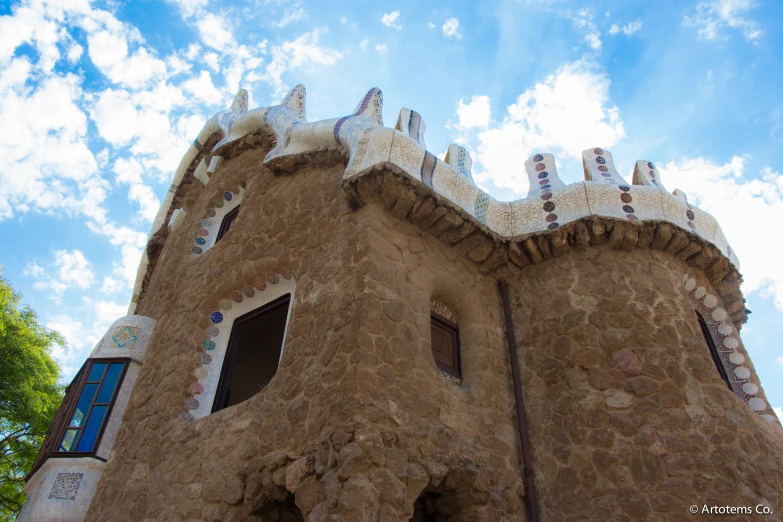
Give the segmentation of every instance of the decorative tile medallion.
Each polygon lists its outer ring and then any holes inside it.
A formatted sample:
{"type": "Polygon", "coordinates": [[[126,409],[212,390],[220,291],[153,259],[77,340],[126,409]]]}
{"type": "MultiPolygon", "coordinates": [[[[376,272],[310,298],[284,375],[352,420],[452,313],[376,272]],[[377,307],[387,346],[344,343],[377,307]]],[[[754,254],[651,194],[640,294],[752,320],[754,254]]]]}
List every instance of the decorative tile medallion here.
{"type": "Polygon", "coordinates": [[[185,408],[188,410],[197,410],[200,404],[198,400],[194,397],[191,397],[185,400],[185,408]]]}
{"type": "Polygon", "coordinates": [[[475,203],[475,215],[478,220],[486,225],[486,214],[489,204],[490,196],[482,191],[479,191],[475,203]]]}
{"type": "Polygon", "coordinates": [[[139,338],[136,334],[140,333],[138,328],[133,328],[127,326],[121,327],[115,330],[111,338],[114,341],[118,348],[122,348],[129,345],[133,344],[139,338]]]}
{"type": "Polygon", "coordinates": [[[199,395],[203,393],[204,391],[204,387],[201,383],[197,382],[190,385],[189,391],[195,395],[199,395]]]}
{"type": "Polygon", "coordinates": [[[199,360],[200,364],[205,365],[209,365],[212,361],[212,357],[208,354],[204,353],[199,355],[199,360]]]}
{"type": "Polygon", "coordinates": [[[48,496],[48,499],[55,499],[72,501],[76,499],[79,487],[84,475],[83,473],[58,473],[52,488],[48,496]]]}
{"type": "Polygon", "coordinates": [[[243,295],[242,293],[237,291],[233,291],[231,294],[231,298],[234,302],[239,303],[243,301],[243,295]]]}
{"type": "Polygon", "coordinates": [[[431,311],[447,319],[456,324],[458,324],[457,318],[450,308],[441,302],[435,300],[431,300],[430,307],[431,311]]]}
{"type": "Polygon", "coordinates": [[[202,342],[202,347],[206,350],[211,351],[215,349],[215,345],[214,341],[210,340],[207,340],[202,342]]]}
{"type": "Polygon", "coordinates": [[[223,320],[223,315],[219,312],[212,312],[210,316],[210,319],[212,323],[218,324],[222,322],[223,320]]]}
{"type": "Polygon", "coordinates": [[[252,286],[245,286],[243,290],[243,294],[247,297],[249,298],[253,297],[255,292],[252,286]]]}
{"type": "Polygon", "coordinates": [[[271,284],[275,284],[279,283],[280,279],[280,276],[276,273],[271,273],[267,275],[267,279],[271,284]]]}

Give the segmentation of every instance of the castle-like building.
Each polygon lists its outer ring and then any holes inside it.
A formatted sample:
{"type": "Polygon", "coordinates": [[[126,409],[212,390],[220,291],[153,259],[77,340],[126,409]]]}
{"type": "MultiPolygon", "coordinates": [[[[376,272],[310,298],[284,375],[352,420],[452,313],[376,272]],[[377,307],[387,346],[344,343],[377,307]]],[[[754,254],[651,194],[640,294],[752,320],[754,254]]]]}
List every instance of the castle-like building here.
{"type": "Polygon", "coordinates": [[[305,120],[305,89],[298,85],[279,106],[247,110],[247,91],[240,91],[230,108],[210,118],[183,158],[158,215],[139,270],[129,315],[114,322],[73,381],[28,480],[22,521],[450,521],[677,521],[695,519],[690,507],[736,506],[754,510],[728,516],[731,520],[783,517],[783,432],[769,405],[738,333],[746,318],[738,260],[714,218],[689,204],[684,193],[667,191],[653,162],[637,161],[630,184],[617,173],[610,152],[595,147],[583,151],[585,181],[567,185],[560,180],[552,154],[536,153],[525,162],[531,188],[525,200],[497,202],[473,183],[469,153],[453,144],[442,159],[426,149],[421,115],[403,108],[394,129],[382,126],[382,92],[372,88],[351,115],[317,122],[305,120]]]}

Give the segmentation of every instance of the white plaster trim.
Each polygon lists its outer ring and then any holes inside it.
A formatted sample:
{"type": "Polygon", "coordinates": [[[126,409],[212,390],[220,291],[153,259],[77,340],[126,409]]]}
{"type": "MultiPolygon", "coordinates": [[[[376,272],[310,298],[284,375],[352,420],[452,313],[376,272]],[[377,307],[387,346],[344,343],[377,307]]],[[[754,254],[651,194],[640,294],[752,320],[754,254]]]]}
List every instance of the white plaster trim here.
{"type": "Polygon", "coordinates": [[[49,457],[25,485],[25,492],[27,496],[27,501],[19,517],[19,522],[80,522],[84,520],[97,488],[98,483],[103,473],[106,463],[98,459],[86,457],[78,458],[65,458],[49,457]],[[83,473],[74,500],[54,498],[49,498],[59,473],[83,473]]]}
{"type": "Polygon", "coordinates": [[[119,318],[111,325],[104,336],[91,353],[89,358],[131,358],[141,363],[145,360],[147,348],[156,324],[155,320],[145,316],[132,315],[119,318]],[[122,332],[127,327],[135,331],[136,340],[121,347],[123,339],[119,338],[120,342],[115,341],[112,337],[122,332]]]}

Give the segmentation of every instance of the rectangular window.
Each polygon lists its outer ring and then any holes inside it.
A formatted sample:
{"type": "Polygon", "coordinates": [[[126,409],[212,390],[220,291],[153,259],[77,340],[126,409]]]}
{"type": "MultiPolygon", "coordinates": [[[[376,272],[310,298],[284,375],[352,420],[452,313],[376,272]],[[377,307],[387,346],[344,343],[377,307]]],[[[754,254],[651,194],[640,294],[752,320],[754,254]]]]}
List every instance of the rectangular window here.
{"type": "Polygon", "coordinates": [[[460,347],[458,326],[448,319],[431,311],[431,343],[433,356],[438,367],[443,371],[457,378],[461,379],[460,347]]]}
{"type": "Polygon", "coordinates": [[[222,221],[216,238],[215,243],[219,242],[222,238],[229,230],[236,219],[238,215],[240,209],[240,205],[239,205],[233,209],[225,215],[222,221]]]}
{"type": "Polygon", "coordinates": [[[732,391],[732,387],[722,362],[718,351],[714,343],[714,341],[707,325],[700,313],[696,312],[697,318],[714,363],[722,379],[732,391]]]}
{"type": "Polygon", "coordinates": [[[265,388],[276,372],[281,354],[284,339],[286,323],[291,295],[287,294],[274,301],[236,319],[233,324],[217,391],[212,411],[215,412],[247,400],[265,388]]]}
{"type": "Polygon", "coordinates": [[[91,361],[86,377],[73,410],[69,415],[68,420],[59,443],[55,451],[69,453],[91,453],[95,451],[112,406],[127,365],[124,361],[109,361],[91,361]]]}

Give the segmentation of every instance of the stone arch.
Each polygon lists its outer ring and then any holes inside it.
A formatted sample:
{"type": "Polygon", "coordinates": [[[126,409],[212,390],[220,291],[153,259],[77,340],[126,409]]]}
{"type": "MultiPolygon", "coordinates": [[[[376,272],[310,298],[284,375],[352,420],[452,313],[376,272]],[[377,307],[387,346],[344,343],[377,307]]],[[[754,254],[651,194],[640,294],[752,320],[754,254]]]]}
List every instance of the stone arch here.
{"type": "Polygon", "coordinates": [[[683,276],[683,285],[688,295],[693,310],[701,316],[706,324],[710,335],[718,353],[719,361],[728,377],[732,391],[768,422],[775,422],[776,419],[763,399],[757,396],[761,391],[758,385],[752,382],[752,371],[743,365],[746,361],[746,357],[740,349],[741,343],[738,331],[734,327],[727,311],[719,305],[719,298],[711,293],[703,286],[699,285],[694,277],[687,274],[683,276]]]}
{"type": "Polygon", "coordinates": [[[502,513],[506,513],[508,506],[492,505],[490,491],[490,476],[483,468],[462,467],[450,470],[440,481],[430,481],[413,503],[413,515],[409,522],[460,522],[464,520],[501,520],[502,513]]]}
{"type": "MultiPolygon", "coordinates": [[[[191,421],[210,414],[218,384],[234,320],[239,317],[268,303],[286,294],[291,294],[291,302],[286,320],[286,333],[288,328],[293,307],[296,281],[292,273],[286,269],[276,272],[269,272],[265,277],[257,278],[252,284],[228,293],[220,300],[219,309],[211,312],[209,316],[209,325],[205,331],[198,359],[198,366],[195,372],[196,381],[189,386],[189,395],[184,404],[187,411],[181,415],[185,421],[191,421]]],[[[285,333],[284,335],[281,357],[285,349],[285,333]]]]}
{"type": "Polygon", "coordinates": [[[191,250],[193,256],[201,255],[215,245],[216,239],[224,217],[230,212],[240,205],[246,188],[246,182],[243,180],[236,185],[224,187],[225,189],[221,196],[215,199],[212,206],[208,209],[202,218],[201,227],[195,240],[194,245],[191,250]]]}

